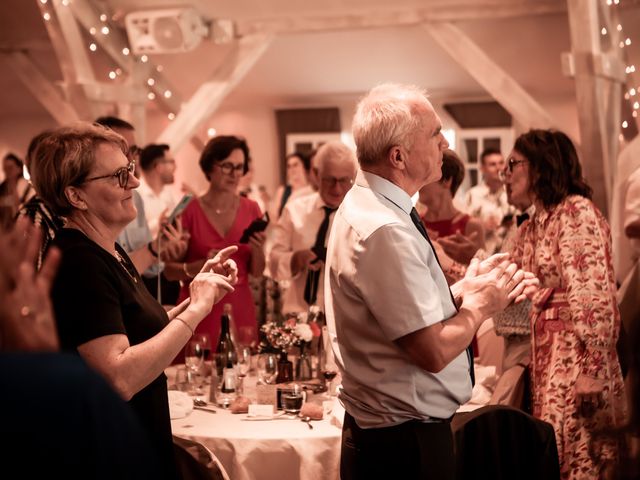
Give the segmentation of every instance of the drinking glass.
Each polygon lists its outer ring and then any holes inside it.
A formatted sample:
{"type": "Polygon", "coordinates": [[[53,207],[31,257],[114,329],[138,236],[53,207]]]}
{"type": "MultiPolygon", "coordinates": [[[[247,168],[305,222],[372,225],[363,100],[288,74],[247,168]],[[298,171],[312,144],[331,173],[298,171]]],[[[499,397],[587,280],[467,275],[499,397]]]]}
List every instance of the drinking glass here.
{"type": "Polygon", "coordinates": [[[275,379],[277,375],[277,367],[278,359],[276,355],[271,353],[259,355],[258,364],[258,383],[267,384],[272,384],[275,379]]]}
{"type": "Polygon", "coordinates": [[[251,351],[250,347],[246,346],[241,346],[238,351],[238,375],[243,378],[248,375],[251,368],[251,351]]]}
{"type": "Polygon", "coordinates": [[[204,362],[205,354],[205,349],[203,341],[194,337],[187,344],[185,348],[185,365],[188,371],[191,385],[193,389],[190,393],[195,394],[199,394],[198,390],[199,388],[199,383],[198,379],[200,370],[204,362]]]}

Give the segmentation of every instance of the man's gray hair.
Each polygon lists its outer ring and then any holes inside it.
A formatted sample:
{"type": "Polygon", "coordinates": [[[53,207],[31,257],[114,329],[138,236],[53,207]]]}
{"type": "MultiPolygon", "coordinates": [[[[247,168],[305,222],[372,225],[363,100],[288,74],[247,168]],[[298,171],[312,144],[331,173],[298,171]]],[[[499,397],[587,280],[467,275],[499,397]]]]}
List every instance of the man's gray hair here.
{"type": "Polygon", "coordinates": [[[354,151],[342,142],[336,141],[332,141],[327,143],[326,143],[319,147],[313,159],[313,166],[320,172],[323,168],[324,164],[328,159],[332,159],[341,163],[348,163],[353,164],[354,168],[357,168],[357,164],[354,151]]]}
{"type": "Polygon", "coordinates": [[[410,150],[412,144],[412,135],[421,125],[421,116],[417,110],[421,106],[429,104],[425,90],[417,86],[387,83],[375,87],[358,103],[352,124],[352,130],[357,149],[357,157],[361,166],[373,165],[379,162],[387,153],[391,147],[399,145],[410,150]]]}

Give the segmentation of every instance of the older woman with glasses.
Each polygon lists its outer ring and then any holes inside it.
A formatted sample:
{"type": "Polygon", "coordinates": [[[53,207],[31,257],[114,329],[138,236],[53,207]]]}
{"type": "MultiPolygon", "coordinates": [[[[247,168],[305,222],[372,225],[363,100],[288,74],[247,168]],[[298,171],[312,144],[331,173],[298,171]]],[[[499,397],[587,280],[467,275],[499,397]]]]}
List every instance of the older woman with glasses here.
{"type": "MultiPolygon", "coordinates": [[[[233,316],[240,343],[249,345],[258,341],[258,331],[254,303],[247,275],[261,276],[265,266],[263,246],[265,233],[256,233],[250,236],[247,243],[240,242],[244,231],[252,222],[263,215],[257,203],[238,194],[237,189],[240,178],[248,171],[249,150],[245,140],[234,136],[216,136],[209,141],[201,155],[199,162],[202,171],[209,182],[209,188],[202,196],[190,202],[181,217],[183,229],[190,234],[188,249],[181,265],[169,265],[165,271],[168,278],[185,281],[178,302],[189,296],[188,283],[206,260],[225,247],[236,244],[237,250],[232,256],[238,267],[238,281],[234,292],[225,298],[225,303],[232,304],[233,316]]],[[[208,316],[201,322],[196,331],[200,333],[209,333],[215,346],[220,330],[223,305],[216,305],[208,316]]]]}
{"type": "Polygon", "coordinates": [[[40,196],[55,213],[66,218],[65,228],[58,231],[54,244],[62,251],[62,259],[52,290],[52,300],[62,349],[78,353],[88,364],[105,377],[110,384],[131,406],[140,419],[163,462],[162,468],[168,478],[175,478],[177,474],[174,458],[167,392],[167,384],[164,370],[191,337],[199,322],[210,312],[212,305],[233,289],[237,270],[233,261],[227,258],[236,250],[230,247],[205,264],[192,281],[190,287],[190,300],[168,312],[149,294],[133,264],[125,252],[116,242],[117,235],[137,216],[132,199],[132,190],[140,184],[133,174],[135,164],[127,158],[127,144],[120,135],[102,126],[80,124],[53,130],[40,139],[33,154],[30,167],[32,181],[40,196]]]}
{"type": "Polygon", "coordinates": [[[626,408],[622,376],[616,350],[620,321],[616,300],[616,290],[611,259],[611,238],[608,224],[591,200],[591,188],[585,183],[576,151],[570,139],[562,131],[532,130],[517,138],[504,173],[507,193],[512,204],[534,204],[536,210],[531,219],[520,227],[511,256],[524,269],[535,273],[542,286],[532,299],[531,313],[533,414],[554,426],[563,479],[606,478],[618,454],[616,442],[596,434],[601,430],[624,423],[626,408]]]}

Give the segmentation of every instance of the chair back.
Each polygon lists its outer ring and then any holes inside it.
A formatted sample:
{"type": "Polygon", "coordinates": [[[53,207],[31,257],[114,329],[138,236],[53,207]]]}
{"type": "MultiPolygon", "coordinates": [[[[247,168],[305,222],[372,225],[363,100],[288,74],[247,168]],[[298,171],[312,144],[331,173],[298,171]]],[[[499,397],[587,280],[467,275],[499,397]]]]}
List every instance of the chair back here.
{"type": "Polygon", "coordinates": [[[518,409],[502,405],[489,405],[471,412],[455,414],[451,424],[456,448],[457,479],[479,478],[536,480],[541,479],[551,480],[560,478],[558,457],[554,431],[551,424],[535,418],[518,409]]]}
{"type": "Polygon", "coordinates": [[[201,443],[180,437],[173,435],[174,449],[179,472],[183,480],[230,480],[226,471],[213,452],[201,443]]]}

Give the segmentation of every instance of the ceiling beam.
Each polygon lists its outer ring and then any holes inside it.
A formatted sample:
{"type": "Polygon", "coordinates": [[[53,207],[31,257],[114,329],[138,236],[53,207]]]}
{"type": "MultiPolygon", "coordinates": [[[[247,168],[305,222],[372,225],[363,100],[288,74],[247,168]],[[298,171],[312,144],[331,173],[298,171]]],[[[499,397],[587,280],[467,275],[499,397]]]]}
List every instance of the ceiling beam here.
{"type": "Polygon", "coordinates": [[[6,63],[10,66],[10,70],[14,72],[33,95],[36,99],[59,124],[66,124],[79,120],[79,116],[70,104],[62,98],[61,91],[45,77],[27,53],[21,52],[13,52],[11,53],[3,53],[2,57],[6,63]]]}
{"type": "Polygon", "coordinates": [[[437,43],[497,101],[513,116],[515,121],[527,127],[548,128],[554,125],[552,118],[540,104],[507,72],[502,68],[482,49],[459,28],[449,23],[431,23],[424,26],[437,43]]]}
{"type": "Polygon", "coordinates": [[[160,135],[157,142],[169,144],[173,151],[177,151],[216,110],[224,99],[251,69],[267,49],[272,40],[272,36],[262,35],[244,36],[237,41],[233,48],[213,75],[212,79],[202,84],[187,103],[185,103],[177,116],[160,135]]]}
{"type": "MultiPolygon", "coordinates": [[[[122,50],[130,48],[126,32],[122,29],[111,26],[109,34],[105,35],[100,32],[100,27],[103,23],[100,19],[101,12],[92,0],[70,2],[70,8],[78,22],[89,32],[95,27],[96,32],[93,38],[98,46],[103,49],[122,70],[132,78],[128,85],[141,84],[148,90],[155,94],[155,101],[165,113],[177,113],[181,108],[183,100],[177,90],[153,62],[149,58],[145,63],[131,53],[125,55],[122,50]],[[153,85],[148,84],[148,79],[153,79],[153,85]]],[[[119,112],[128,112],[131,116],[126,117],[132,121],[137,128],[136,139],[142,146],[144,142],[144,126],[140,125],[142,118],[139,104],[127,106],[121,100],[118,105],[119,112]]],[[[191,141],[197,149],[201,148],[202,142],[199,138],[195,138],[191,141]]]]}
{"type": "Polygon", "coordinates": [[[323,15],[292,15],[241,20],[236,21],[238,35],[262,33],[297,33],[363,29],[419,25],[431,22],[449,22],[470,21],[486,19],[504,19],[563,13],[567,11],[566,3],[558,0],[518,0],[507,2],[503,0],[450,0],[422,8],[405,8],[401,9],[387,8],[363,13],[363,9],[353,10],[323,15]]]}

